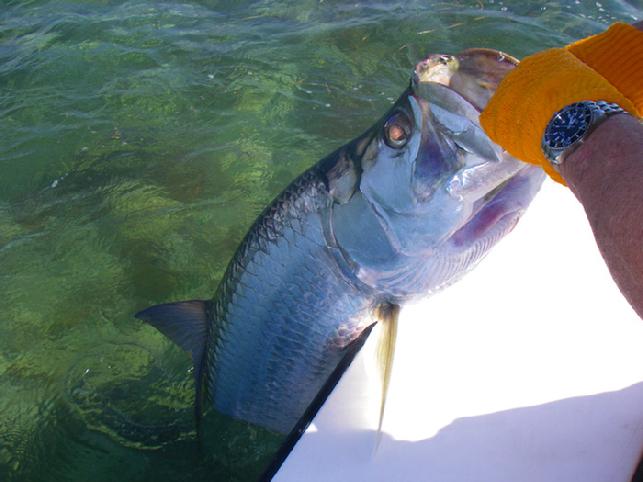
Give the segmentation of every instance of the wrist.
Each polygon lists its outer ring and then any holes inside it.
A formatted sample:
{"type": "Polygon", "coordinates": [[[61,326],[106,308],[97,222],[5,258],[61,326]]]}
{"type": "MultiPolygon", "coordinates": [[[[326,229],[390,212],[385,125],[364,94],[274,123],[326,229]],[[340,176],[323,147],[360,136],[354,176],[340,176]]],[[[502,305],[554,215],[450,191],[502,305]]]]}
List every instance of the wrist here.
{"type": "Polygon", "coordinates": [[[609,186],[609,179],[613,176],[618,176],[622,171],[618,165],[624,157],[625,153],[630,150],[630,140],[632,135],[640,134],[643,129],[639,120],[627,113],[620,113],[609,117],[592,131],[581,145],[567,156],[564,163],[560,164],[559,171],[572,191],[577,194],[580,186],[593,186],[597,188],[609,186]]]}
{"type": "Polygon", "coordinates": [[[618,104],[597,101],[582,101],[567,106],[553,115],[543,134],[542,141],[542,149],[545,156],[554,169],[560,172],[560,167],[568,156],[581,146],[595,129],[612,116],[625,112],[618,104]]]}

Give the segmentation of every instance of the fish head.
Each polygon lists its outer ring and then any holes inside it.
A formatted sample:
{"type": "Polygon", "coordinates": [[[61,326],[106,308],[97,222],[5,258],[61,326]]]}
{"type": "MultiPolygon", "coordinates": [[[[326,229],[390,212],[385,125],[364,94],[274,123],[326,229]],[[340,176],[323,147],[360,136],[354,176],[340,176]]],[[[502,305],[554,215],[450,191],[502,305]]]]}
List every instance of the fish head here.
{"type": "Polygon", "coordinates": [[[391,244],[397,252],[407,256],[430,255],[448,243],[461,246],[470,245],[484,236],[501,237],[512,227],[538,189],[543,179],[541,170],[515,159],[491,141],[480,126],[479,116],[504,76],[518,61],[498,51],[487,49],[469,49],[457,55],[431,55],[417,64],[410,85],[380,122],[372,130],[369,144],[362,156],[359,190],[376,212],[391,244]],[[506,217],[504,224],[497,222],[506,217]]]}

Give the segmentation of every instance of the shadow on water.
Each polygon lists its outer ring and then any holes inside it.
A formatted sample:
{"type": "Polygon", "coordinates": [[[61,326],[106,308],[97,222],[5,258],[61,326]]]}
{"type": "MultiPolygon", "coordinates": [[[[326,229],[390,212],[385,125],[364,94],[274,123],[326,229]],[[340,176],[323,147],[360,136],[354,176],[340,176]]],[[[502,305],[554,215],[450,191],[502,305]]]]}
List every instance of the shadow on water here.
{"type": "Polygon", "coordinates": [[[357,431],[338,434],[325,432],[324,419],[316,421],[317,432],[309,433],[303,443],[297,447],[277,480],[298,480],[292,476],[308,474],[306,481],[345,480],[389,480],[393,474],[397,482],[416,481],[464,482],[476,481],[511,482],[575,481],[592,482],[629,482],[639,459],[643,443],[643,382],[619,391],[570,398],[541,405],[512,409],[491,414],[457,419],[429,439],[414,442],[395,440],[385,434],[376,454],[372,452],[376,435],[374,431],[357,431]]]}

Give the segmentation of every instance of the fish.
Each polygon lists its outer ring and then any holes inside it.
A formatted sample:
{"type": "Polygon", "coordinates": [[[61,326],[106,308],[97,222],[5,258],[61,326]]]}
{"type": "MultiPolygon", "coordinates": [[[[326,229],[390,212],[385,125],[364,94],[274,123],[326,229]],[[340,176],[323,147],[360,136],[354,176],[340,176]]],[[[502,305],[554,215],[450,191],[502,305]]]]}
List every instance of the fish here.
{"type": "MultiPolygon", "coordinates": [[[[334,151],[297,177],[262,211],[237,248],[212,299],[175,302],[152,306],[134,315],[152,325],[191,355],[195,381],[195,413],[198,421],[206,408],[280,434],[299,433],[314,414],[312,408],[337,380],[376,323],[384,323],[393,338],[400,307],[447,287],[473,268],[498,241],[511,231],[538,191],[544,178],[542,170],[513,158],[484,134],[478,116],[506,73],[518,63],[513,57],[491,49],[468,49],[456,55],[432,54],[417,63],[407,87],[381,119],[359,136],[334,151]]],[[[390,373],[394,344],[385,343],[383,353],[384,394],[390,373]]]]}

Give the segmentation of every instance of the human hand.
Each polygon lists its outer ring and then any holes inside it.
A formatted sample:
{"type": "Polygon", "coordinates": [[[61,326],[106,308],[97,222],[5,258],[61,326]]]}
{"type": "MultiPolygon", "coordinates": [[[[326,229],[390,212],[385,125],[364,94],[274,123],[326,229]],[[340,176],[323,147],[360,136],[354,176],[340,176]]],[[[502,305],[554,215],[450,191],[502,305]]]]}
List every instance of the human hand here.
{"type": "Polygon", "coordinates": [[[553,178],[559,182],[565,183],[559,173],[553,169],[542,153],[541,146],[542,135],[553,114],[571,103],[586,100],[603,100],[616,103],[632,114],[640,117],[643,107],[643,33],[630,25],[618,23],[614,25],[607,31],[562,48],[547,50],[528,57],[515,69],[507,75],[481,115],[481,124],[490,138],[516,157],[524,161],[540,165],[553,178]]]}

